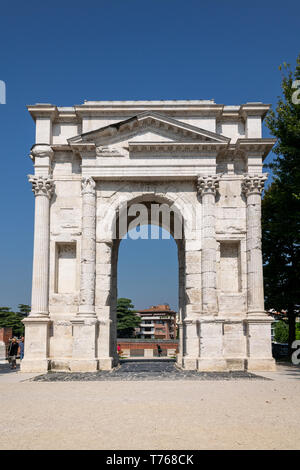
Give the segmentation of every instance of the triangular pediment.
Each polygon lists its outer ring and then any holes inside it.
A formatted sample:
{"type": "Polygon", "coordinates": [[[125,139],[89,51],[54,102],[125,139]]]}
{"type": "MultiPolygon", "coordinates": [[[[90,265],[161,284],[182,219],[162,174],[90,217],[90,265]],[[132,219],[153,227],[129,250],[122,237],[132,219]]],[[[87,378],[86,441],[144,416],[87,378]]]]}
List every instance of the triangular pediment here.
{"type": "Polygon", "coordinates": [[[154,144],[165,144],[169,143],[180,144],[195,144],[199,143],[216,145],[219,144],[228,144],[230,139],[219,134],[214,133],[204,129],[196,127],[155,112],[148,111],[139,114],[128,119],[85,133],[79,135],[68,140],[70,144],[83,143],[93,143],[98,147],[109,147],[113,149],[127,148],[131,145],[154,144]]]}

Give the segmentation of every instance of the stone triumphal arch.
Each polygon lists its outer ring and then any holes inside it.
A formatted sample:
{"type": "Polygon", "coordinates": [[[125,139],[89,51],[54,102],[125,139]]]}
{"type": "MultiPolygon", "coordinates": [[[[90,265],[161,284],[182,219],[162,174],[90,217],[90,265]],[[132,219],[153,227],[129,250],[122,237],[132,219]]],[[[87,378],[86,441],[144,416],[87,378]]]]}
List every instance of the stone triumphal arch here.
{"type": "Polygon", "coordinates": [[[271,353],[270,320],[264,310],[261,242],[261,196],[265,179],[261,164],[275,142],[271,139],[262,138],[262,120],[270,107],[261,103],[249,103],[239,106],[218,105],[211,100],[173,101],[87,101],[75,107],[58,107],[48,104],[38,104],[27,107],[36,124],[36,140],[30,155],[34,164],[34,174],[29,176],[35,198],[34,252],[31,314],[25,319],[25,357],[22,363],[22,371],[45,371],[49,369],[79,371],[110,369],[117,364],[116,341],[117,261],[120,240],[137,218],[143,223],[151,223],[155,211],[157,224],[167,228],[174,237],[178,247],[179,275],[180,346],[177,361],[179,367],[204,371],[243,370],[273,370],[274,364],[271,353]],[[163,209],[170,210],[165,219],[163,209]]]}

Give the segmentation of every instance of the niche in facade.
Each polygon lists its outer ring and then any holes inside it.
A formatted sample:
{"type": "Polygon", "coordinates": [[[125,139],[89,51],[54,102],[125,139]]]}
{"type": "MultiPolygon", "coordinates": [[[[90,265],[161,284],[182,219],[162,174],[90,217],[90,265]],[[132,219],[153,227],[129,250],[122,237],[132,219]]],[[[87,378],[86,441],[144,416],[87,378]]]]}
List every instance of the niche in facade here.
{"type": "Polygon", "coordinates": [[[74,293],[76,290],[76,243],[72,242],[73,243],[56,243],[56,276],[55,291],[58,293],[74,293]]]}

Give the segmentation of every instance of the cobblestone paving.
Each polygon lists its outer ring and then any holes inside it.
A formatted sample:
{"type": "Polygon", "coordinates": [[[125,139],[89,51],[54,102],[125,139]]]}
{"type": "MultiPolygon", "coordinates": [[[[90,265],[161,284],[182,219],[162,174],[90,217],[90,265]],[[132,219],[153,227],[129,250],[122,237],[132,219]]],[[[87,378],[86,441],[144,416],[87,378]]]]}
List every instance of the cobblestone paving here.
{"type": "Polygon", "coordinates": [[[263,377],[243,371],[229,372],[208,372],[184,371],[177,368],[174,361],[162,360],[149,361],[145,360],[129,361],[121,361],[121,365],[112,371],[101,371],[86,373],[54,372],[50,372],[47,374],[37,376],[32,379],[34,381],[52,382],[57,381],[121,381],[168,380],[236,380],[241,379],[254,380],[252,379],[268,380],[263,377]]]}

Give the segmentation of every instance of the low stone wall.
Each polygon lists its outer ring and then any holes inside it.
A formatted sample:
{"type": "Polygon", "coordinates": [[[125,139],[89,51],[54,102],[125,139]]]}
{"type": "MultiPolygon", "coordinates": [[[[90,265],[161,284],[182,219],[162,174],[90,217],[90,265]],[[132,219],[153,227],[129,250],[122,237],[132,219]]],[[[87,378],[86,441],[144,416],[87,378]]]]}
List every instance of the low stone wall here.
{"type": "Polygon", "coordinates": [[[121,352],[120,356],[123,358],[136,357],[150,358],[154,357],[158,357],[158,351],[157,346],[159,345],[162,351],[161,357],[170,357],[175,356],[178,351],[178,340],[155,340],[151,339],[147,340],[143,340],[131,338],[118,338],[117,343],[121,348],[121,352]]]}

